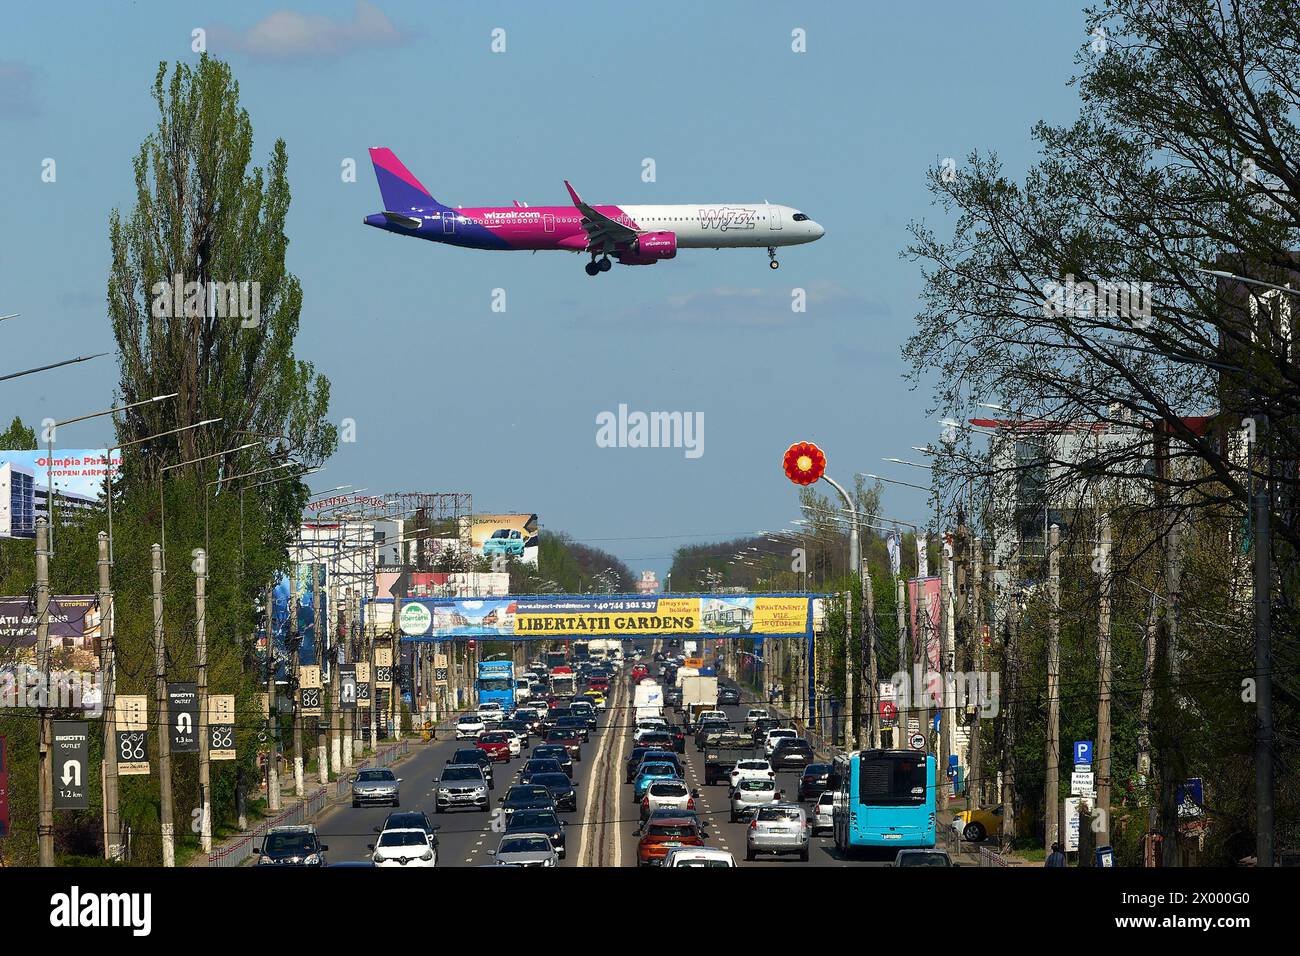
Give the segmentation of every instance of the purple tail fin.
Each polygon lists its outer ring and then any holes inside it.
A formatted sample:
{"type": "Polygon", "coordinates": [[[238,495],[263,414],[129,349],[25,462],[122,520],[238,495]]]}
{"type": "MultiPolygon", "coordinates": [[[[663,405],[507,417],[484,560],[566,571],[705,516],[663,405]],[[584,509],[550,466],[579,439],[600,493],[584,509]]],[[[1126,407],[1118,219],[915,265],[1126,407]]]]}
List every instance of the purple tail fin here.
{"type": "Polygon", "coordinates": [[[401,162],[391,150],[385,147],[371,147],[369,151],[384,204],[386,210],[405,210],[419,208],[447,208],[435,200],[428,191],[419,181],[401,162]]]}

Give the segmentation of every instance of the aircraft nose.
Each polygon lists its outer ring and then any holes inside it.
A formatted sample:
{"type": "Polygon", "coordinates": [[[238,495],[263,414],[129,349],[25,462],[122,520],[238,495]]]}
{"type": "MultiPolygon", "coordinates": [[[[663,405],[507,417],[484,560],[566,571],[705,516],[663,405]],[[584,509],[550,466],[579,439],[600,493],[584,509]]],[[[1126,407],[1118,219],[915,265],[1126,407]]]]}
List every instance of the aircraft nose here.
{"type": "Polygon", "coordinates": [[[825,228],[820,223],[814,222],[812,224],[813,235],[814,239],[818,239],[825,235],[825,228]]]}

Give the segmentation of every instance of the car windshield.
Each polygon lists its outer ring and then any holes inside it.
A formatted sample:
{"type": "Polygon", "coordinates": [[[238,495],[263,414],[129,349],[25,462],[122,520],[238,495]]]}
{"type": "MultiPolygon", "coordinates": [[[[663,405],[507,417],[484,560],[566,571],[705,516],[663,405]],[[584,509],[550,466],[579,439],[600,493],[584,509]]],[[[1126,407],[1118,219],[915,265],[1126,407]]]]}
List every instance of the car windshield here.
{"type": "Polygon", "coordinates": [[[493,732],[495,733],[485,734],[479,738],[481,742],[495,744],[508,743],[510,738],[505,733],[493,732]]]}
{"type": "Polygon", "coordinates": [[[378,845],[384,847],[424,846],[428,845],[427,837],[423,831],[411,830],[399,830],[382,833],[378,845]]]}
{"type": "Polygon", "coordinates": [[[532,759],[527,762],[523,768],[524,772],[530,774],[553,773],[562,772],[560,764],[556,760],[550,759],[532,759]]]}
{"type": "Polygon", "coordinates": [[[752,779],[744,779],[739,782],[739,790],[750,792],[769,791],[775,790],[775,781],[754,778],[752,779]]]}
{"type": "Polygon", "coordinates": [[[533,837],[514,837],[503,840],[500,845],[498,853],[528,853],[547,852],[552,848],[548,839],[543,836],[533,837]]]}
{"type": "Polygon", "coordinates": [[[530,811],[519,811],[512,816],[509,826],[515,829],[553,829],[558,828],[559,822],[555,814],[549,811],[530,811]]]}
{"type": "Polygon", "coordinates": [[[690,867],[729,868],[730,864],[725,860],[709,858],[703,859],[689,859],[674,863],[674,867],[690,867]]]}
{"type": "Polygon", "coordinates": [[[545,773],[536,775],[532,778],[535,783],[541,785],[544,789],[552,787],[567,787],[571,784],[568,776],[562,773],[545,773]]]}
{"type": "Polygon", "coordinates": [[[815,763],[808,765],[805,769],[805,775],[827,775],[831,769],[829,764],[815,763]]]}
{"type": "Polygon", "coordinates": [[[271,833],[266,836],[263,845],[264,854],[285,855],[316,853],[318,844],[315,835],[307,832],[293,832],[291,833],[271,833]]]}
{"type": "Polygon", "coordinates": [[[508,801],[512,801],[540,799],[549,799],[549,792],[544,786],[536,785],[512,786],[504,798],[508,801]]]}
{"type": "Polygon", "coordinates": [[[443,782],[454,781],[466,781],[471,780],[478,781],[482,780],[482,770],[476,765],[469,766],[453,766],[445,768],[442,775],[443,782]]]}
{"type": "Polygon", "coordinates": [[[463,714],[458,720],[462,723],[480,723],[481,719],[478,714],[463,714]]]}
{"type": "Polygon", "coordinates": [[[947,855],[940,853],[914,852],[902,854],[899,859],[897,865],[904,866],[946,867],[951,865],[947,855]]]}
{"type": "Polygon", "coordinates": [[[767,761],[753,760],[739,760],[736,764],[736,769],[747,770],[768,770],[769,768],[767,761]]]}
{"type": "Polygon", "coordinates": [[[644,764],[641,768],[641,774],[649,776],[654,776],[675,775],[676,769],[672,764],[664,763],[654,763],[650,764],[644,764]]]}
{"type": "Polygon", "coordinates": [[[462,763],[479,764],[487,759],[485,755],[480,751],[476,749],[462,749],[455,752],[450,763],[462,763]]]}
{"type": "Polygon", "coordinates": [[[827,792],[819,796],[818,806],[833,806],[834,800],[834,794],[827,792]]]}
{"type": "Polygon", "coordinates": [[[396,813],[390,814],[385,822],[384,830],[409,829],[425,829],[427,825],[427,819],[421,812],[411,812],[407,813],[396,813]]]}
{"type": "Polygon", "coordinates": [[[758,820],[765,822],[800,822],[801,812],[798,808],[776,807],[774,808],[763,808],[758,811],[758,820]]]}
{"type": "Polygon", "coordinates": [[[688,795],[688,788],[683,784],[675,782],[666,782],[664,783],[657,783],[652,785],[649,792],[653,795],[659,797],[680,797],[688,795]]]}
{"type": "Polygon", "coordinates": [[[357,773],[357,780],[361,782],[392,781],[396,778],[390,770],[363,770],[357,773]]]}
{"type": "Polygon", "coordinates": [[[520,722],[532,721],[538,719],[538,712],[534,709],[524,709],[516,711],[516,716],[520,722]]]}
{"type": "Polygon", "coordinates": [[[653,824],[649,827],[647,832],[649,836],[658,837],[689,837],[695,835],[695,828],[693,824],[685,823],[653,824]]]}

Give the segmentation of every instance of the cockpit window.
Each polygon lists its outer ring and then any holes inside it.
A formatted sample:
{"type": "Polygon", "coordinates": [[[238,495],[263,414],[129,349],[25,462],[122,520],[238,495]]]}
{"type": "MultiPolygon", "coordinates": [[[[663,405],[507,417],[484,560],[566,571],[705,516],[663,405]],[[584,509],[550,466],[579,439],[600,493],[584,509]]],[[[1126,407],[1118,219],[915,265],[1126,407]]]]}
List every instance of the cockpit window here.
{"type": "Polygon", "coordinates": [[[805,214],[801,213],[796,213],[792,216],[793,221],[799,222],[804,221],[808,221],[810,217],[805,214]]]}

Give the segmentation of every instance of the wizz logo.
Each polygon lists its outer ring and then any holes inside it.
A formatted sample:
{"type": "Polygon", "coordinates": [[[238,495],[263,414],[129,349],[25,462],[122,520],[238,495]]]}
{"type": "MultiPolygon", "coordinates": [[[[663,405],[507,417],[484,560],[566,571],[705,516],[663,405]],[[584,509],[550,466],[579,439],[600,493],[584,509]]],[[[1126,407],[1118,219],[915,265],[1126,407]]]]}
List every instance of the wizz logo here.
{"type": "Polygon", "coordinates": [[[718,207],[709,209],[699,209],[701,226],[705,229],[714,228],[724,232],[730,229],[755,229],[755,211],[751,209],[724,207],[718,207]]]}

